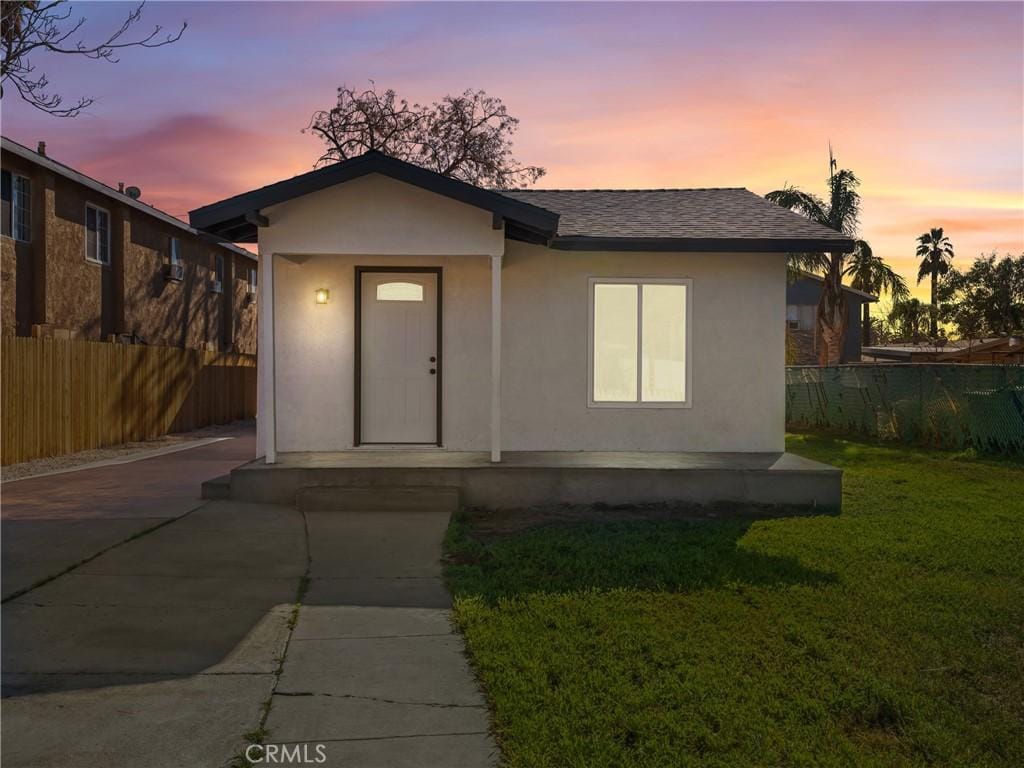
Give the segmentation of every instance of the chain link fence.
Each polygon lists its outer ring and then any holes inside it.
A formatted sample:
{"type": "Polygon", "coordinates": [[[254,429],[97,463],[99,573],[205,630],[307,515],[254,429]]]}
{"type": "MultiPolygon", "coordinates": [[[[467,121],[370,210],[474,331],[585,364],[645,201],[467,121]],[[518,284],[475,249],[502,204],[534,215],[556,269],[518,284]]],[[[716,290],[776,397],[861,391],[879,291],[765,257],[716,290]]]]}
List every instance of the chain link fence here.
{"type": "Polygon", "coordinates": [[[1024,453],[1024,366],[1006,365],[895,364],[891,365],[849,365],[825,367],[787,366],[786,393],[786,426],[797,428],[817,427],[945,448],[973,447],[982,452],[1024,453]]]}

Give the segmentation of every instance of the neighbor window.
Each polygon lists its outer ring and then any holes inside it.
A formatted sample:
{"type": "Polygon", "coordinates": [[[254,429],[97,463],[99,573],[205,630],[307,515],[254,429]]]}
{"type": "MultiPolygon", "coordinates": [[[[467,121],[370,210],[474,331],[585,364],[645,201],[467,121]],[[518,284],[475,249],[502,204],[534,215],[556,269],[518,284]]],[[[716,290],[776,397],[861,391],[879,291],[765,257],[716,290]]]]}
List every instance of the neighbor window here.
{"type": "Polygon", "coordinates": [[[2,234],[12,237],[19,241],[28,242],[31,238],[31,181],[26,177],[14,174],[9,171],[2,171],[2,234]]]}
{"type": "Polygon", "coordinates": [[[592,279],[591,284],[591,341],[590,404],[597,406],[617,406],[682,407],[689,404],[688,381],[688,309],[690,281],[673,279],[592,279]]]}
{"type": "Polygon", "coordinates": [[[218,252],[214,257],[214,272],[211,283],[211,291],[217,293],[221,293],[223,289],[225,266],[224,256],[218,252]]]}
{"type": "Polygon", "coordinates": [[[181,245],[179,238],[171,236],[169,246],[169,262],[171,266],[178,266],[182,265],[181,245]]]}
{"type": "Polygon", "coordinates": [[[799,329],[799,311],[797,305],[787,305],[787,325],[791,330],[795,330],[799,329]]]}
{"type": "Polygon", "coordinates": [[[816,306],[812,305],[795,305],[791,304],[787,306],[787,326],[792,330],[813,330],[816,311],[816,306]]]}
{"type": "Polygon", "coordinates": [[[110,220],[109,213],[105,210],[87,203],[86,208],[86,259],[103,264],[110,264],[110,220]]]}
{"type": "Polygon", "coordinates": [[[388,282],[379,284],[376,286],[376,299],[379,301],[408,301],[419,302],[423,301],[424,293],[423,285],[415,283],[405,282],[388,282]]]}
{"type": "Polygon", "coordinates": [[[254,265],[249,269],[248,292],[254,295],[257,293],[258,277],[258,267],[254,265]]]}

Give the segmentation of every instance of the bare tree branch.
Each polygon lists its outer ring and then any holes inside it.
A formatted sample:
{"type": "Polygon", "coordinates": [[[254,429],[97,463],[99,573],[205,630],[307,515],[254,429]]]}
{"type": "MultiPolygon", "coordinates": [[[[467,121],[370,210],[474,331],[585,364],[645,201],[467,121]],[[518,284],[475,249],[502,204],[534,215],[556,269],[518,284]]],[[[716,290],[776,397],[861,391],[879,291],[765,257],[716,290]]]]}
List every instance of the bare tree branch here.
{"type": "Polygon", "coordinates": [[[134,39],[128,36],[131,28],[140,21],[145,3],[141,3],[129,13],[119,27],[99,42],[88,43],[82,39],[74,40],[87,21],[84,16],[72,21],[72,9],[67,0],[52,0],[46,3],[35,0],[4,0],[0,22],[0,36],[3,46],[3,57],[0,63],[0,99],[4,94],[4,87],[11,83],[22,99],[34,107],[57,117],[74,117],[94,102],[90,97],[79,97],[71,106],[66,106],[62,96],[48,90],[50,83],[45,73],[37,73],[32,56],[47,54],[69,55],[117,63],[117,52],[127,47],[156,48],[179,41],[187,26],[185,21],[176,32],[165,32],[161,25],[156,25],[148,35],[134,39]]]}
{"type": "Polygon", "coordinates": [[[469,89],[457,96],[449,96],[427,107],[400,99],[392,89],[378,92],[371,80],[371,87],[359,93],[346,85],[338,88],[336,106],[316,112],[304,130],[320,137],[327,146],[316,166],[347,159],[372,149],[476,185],[509,188],[533,183],[545,173],[544,168],[520,165],[512,156],[511,139],[520,121],[510,115],[500,99],[486,95],[485,91],[469,89]]]}

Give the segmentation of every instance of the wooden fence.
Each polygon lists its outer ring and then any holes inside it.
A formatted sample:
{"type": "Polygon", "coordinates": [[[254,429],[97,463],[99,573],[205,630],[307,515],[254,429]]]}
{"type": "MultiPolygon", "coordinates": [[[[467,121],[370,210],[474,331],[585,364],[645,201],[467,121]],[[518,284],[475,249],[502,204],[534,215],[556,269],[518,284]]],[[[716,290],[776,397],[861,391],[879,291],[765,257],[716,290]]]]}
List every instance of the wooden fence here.
{"type": "Polygon", "coordinates": [[[153,438],[169,433],[256,417],[256,356],[182,349],[43,338],[5,337],[0,342],[0,465],[153,438]]]}

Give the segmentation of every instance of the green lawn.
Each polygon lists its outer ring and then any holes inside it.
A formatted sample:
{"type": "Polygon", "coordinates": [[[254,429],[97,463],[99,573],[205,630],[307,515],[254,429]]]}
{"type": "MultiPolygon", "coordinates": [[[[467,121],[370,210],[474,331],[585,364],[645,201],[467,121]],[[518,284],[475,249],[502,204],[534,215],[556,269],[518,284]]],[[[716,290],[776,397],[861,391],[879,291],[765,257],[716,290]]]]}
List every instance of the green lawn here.
{"type": "Polygon", "coordinates": [[[498,538],[473,538],[471,522],[457,520],[448,534],[448,581],[456,596],[456,616],[493,709],[495,728],[508,764],[525,768],[576,766],[779,766],[1024,765],[1024,465],[811,435],[794,435],[789,450],[845,469],[843,514],[736,523],[644,522],[552,525],[498,538]]]}

